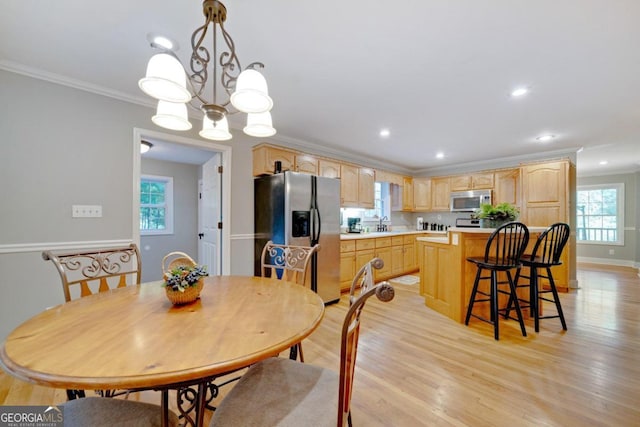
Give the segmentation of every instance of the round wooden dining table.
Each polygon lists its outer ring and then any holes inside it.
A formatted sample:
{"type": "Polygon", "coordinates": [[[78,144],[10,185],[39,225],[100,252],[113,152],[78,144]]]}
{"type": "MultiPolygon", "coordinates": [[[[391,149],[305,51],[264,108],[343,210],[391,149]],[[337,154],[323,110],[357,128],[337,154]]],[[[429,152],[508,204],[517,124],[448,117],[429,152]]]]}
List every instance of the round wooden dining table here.
{"type": "MultiPolygon", "coordinates": [[[[180,385],[198,385],[201,392],[205,382],[220,375],[245,367],[286,350],[312,333],[320,323],[324,313],[324,303],[317,294],[296,283],[249,276],[207,276],[199,299],[191,304],[175,306],[170,303],[160,281],[121,288],[85,297],[48,309],[23,323],[10,333],[3,345],[0,360],[5,370],[17,377],[37,384],[66,389],[167,389],[180,385]]],[[[166,394],[163,393],[163,406],[166,413],[166,394]]],[[[198,418],[202,419],[201,401],[198,418]]]]}

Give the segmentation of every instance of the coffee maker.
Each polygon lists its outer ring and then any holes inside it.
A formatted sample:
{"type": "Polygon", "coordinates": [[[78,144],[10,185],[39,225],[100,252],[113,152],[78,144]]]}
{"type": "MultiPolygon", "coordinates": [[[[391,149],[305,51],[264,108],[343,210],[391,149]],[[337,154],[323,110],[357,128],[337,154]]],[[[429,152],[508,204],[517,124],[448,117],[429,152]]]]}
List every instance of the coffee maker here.
{"type": "Polygon", "coordinates": [[[348,232],[351,233],[361,233],[362,230],[361,225],[361,218],[357,217],[348,217],[347,220],[348,228],[348,232]]]}

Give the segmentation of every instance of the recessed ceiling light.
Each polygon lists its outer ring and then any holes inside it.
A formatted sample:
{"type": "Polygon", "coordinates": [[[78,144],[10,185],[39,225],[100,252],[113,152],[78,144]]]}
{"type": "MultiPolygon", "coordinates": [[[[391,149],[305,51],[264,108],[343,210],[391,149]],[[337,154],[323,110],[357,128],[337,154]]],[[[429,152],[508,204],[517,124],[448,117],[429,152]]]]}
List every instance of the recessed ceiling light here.
{"type": "Polygon", "coordinates": [[[511,92],[511,96],[515,98],[516,97],[521,97],[525,95],[529,92],[529,88],[525,87],[518,87],[511,92]]]}
{"type": "Polygon", "coordinates": [[[601,161],[599,163],[600,165],[604,165],[608,164],[608,161],[606,160],[601,161]]]}
{"type": "Polygon", "coordinates": [[[384,138],[390,136],[390,130],[386,128],[380,130],[379,135],[384,138]]]}
{"type": "Polygon", "coordinates": [[[148,41],[151,43],[151,46],[156,46],[176,52],[179,48],[178,43],[165,36],[153,33],[148,33],[147,36],[148,41]]]}
{"type": "Polygon", "coordinates": [[[445,157],[443,152],[439,152],[436,154],[436,158],[439,159],[443,159],[445,157]]]}
{"type": "Polygon", "coordinates": [[[537,141],[542,142],[546,142],[550,141],[556,137],[555,135],[549,134],[545,134],[547,135],[542,135],[536,138],[537,141]]]}

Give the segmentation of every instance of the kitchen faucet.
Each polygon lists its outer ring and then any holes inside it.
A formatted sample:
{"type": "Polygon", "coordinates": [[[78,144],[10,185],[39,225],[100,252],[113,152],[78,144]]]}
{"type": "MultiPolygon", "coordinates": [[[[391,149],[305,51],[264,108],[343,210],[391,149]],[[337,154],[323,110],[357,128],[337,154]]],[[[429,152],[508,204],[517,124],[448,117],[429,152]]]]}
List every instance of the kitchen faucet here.
{"type": "Polygon", "coordinates": [[[377,231],[381,232],[386,231],[387,231],[387,225],[382,223],[384,222],[382,221],[388,220],[388,216],[384,216],[380,218],[378,228],[377,226],[377,231]]]}

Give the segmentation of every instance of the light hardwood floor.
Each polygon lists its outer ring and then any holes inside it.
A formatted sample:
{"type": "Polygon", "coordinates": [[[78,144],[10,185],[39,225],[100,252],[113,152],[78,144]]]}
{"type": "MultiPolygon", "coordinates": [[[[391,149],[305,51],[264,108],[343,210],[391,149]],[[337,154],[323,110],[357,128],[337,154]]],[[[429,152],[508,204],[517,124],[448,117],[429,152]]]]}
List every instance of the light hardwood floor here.
{"type": "MultiPolygon", "coordinates": [[[[364,310],[352,405],[354,426],[428,426],[437,425],[472,426],[640,426],[640,280],[635,269],[581,264],[578,271],[579,289],[561,296],[569,331],[563,332],[558,319],[541,320],[541,332],[535,335],[531,322],[527,324],[528,337],[522,337],[515,321],[501,321],[500,342],[493,339],[491,325],[472,319],[468,328],[428,309],[417,292],[418,286],[396,285],[396,299],[384,304],[371,297],[364,310]]],[[[340,325],[346,310],[347,302],[344,296],[339,303],[328,307],[322,325],[304,344],[306,362],[337,369],[340,325]]],[[[0,404],[56,404],[66,399],[64,391],[29,385],[2,373],[0,377],[0,404]]],[[[157,393],[131,397],[142,400],[155,400],[157,393]]]]}

